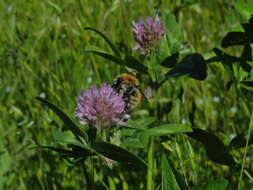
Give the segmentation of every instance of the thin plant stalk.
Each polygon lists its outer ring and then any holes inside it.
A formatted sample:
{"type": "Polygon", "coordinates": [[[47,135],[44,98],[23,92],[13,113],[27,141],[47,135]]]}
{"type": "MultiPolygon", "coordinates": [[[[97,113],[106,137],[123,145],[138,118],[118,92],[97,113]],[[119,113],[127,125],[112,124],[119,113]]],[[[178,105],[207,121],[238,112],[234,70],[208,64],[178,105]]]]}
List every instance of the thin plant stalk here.
{"type": "Polygon", "coordinates": [[[237,190],[240,190],[241,188],[242,178],[244,170],[246,158],[247,152],[249,141],[251,135],[251,131],[253,122],[253,113],[252,111],[250,122],[247,136],[245,148],[244,154],[243,158],[242,165],[240,173],[239,181],[237,190]]]}
{"type": "Polygon", "coordinates": [[[154,141],[152,137],[150,140],[150,143],[148,153],[148,164],[149,168],[148,166],[147,179],[147,190],[153,190],[153,172],[152,170],[154,162],[153,158],[154,156],[154,141]]]}

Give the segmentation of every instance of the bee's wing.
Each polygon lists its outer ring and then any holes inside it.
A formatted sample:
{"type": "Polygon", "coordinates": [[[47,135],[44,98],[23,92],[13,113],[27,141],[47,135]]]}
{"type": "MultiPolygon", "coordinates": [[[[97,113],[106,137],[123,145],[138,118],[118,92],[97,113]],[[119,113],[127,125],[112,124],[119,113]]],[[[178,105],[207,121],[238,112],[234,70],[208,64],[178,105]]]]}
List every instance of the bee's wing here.
{"type": "Polygon", "coordinates": [[[145,99],[149,102],[149,101],[153,96],[153,92],[150,86],[146,87],[143,91],[144,92],[140,91],[145,99]]]}

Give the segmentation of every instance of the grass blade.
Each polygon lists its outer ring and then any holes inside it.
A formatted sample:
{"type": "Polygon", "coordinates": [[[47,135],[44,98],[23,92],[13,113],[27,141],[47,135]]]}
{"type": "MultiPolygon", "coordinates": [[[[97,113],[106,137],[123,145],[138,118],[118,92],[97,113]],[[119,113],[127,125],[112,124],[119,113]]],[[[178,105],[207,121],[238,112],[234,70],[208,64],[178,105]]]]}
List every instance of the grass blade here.
{"type": "Polygon", "coordinates": [[[55,106],[46,100],[42,98],[38,97],[35,98],[38,100],[48,107],[55,113],[57,114],[64,123],[67,128],[74,134],[79,141],[84,142],[84,140],[87,146],[87,141],[88,137],[87,134],[86,134],[74,124],[74,123],[65,113],[55,106]],[[79,138],[81,137],[83,140],[83,141],[79,138]]]}
{"type": "Polygon", "coordinates": [[[108,44],[116,56],[120,56],[120,52],[119,51],[116,47],[104,34],[97,30],[91,27],[85,27],[84,30],[89,30],[93,31],[102,37],[108,44]]]}

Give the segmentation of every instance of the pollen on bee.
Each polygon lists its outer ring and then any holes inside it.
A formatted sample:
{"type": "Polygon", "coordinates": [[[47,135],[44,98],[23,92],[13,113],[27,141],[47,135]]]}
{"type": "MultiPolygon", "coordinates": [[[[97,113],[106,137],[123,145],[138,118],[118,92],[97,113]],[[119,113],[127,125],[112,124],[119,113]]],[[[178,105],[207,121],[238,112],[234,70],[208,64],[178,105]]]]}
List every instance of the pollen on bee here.
{"type": "Polygon", "coordinates": [[[137,94],[136,92],[135,98],[134,107],[135,107],[140,104],[142,97],[142,95],[139,91],[137,94]]]}
{"type": "Polygon", "coordinates": [[[123,73],[125,74],[119,74],[121,75],[117,76],[112,85],[112,88],[119,94],[121,94],[125,102],[125,112],[132,110],[140,104],[142,98],[142,94],[138,87],[139,85],[139,81],[136,77],[129,74],[123,73]]]}
{"type": "Polygon", "coordinates": [[[129,74],[123,74],[119,75],[119,78],[121,78],[125,79],[129,81],[133,84],[137,86],[139,85],[139,80],[135,77],[129,74]]]}

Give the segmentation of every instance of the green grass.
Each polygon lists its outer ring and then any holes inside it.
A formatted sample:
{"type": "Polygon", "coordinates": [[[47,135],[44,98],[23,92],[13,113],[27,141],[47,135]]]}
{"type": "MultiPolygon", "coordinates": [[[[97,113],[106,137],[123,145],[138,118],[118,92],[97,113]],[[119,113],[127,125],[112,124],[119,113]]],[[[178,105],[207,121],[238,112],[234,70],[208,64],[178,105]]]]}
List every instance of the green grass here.
{"type": "MultiPolygon", "coordinates": [[[[52,133],[52,129],[61,128],[62,124],[55,114],[44,108],[34,97],[39,96],[44,97],[59,107],[74,118],[76,99],[83,88],[88,88],[93,84],[99,84],[103,81],[111,83],[118,74],[126,71],[113,63],[97,56],[85,52],[85,50],[95,46],[107,51],[111,51],[105,41],[93,32],[83,30],[84,27],[94,27],[103,33],[122,48],[124,43],[129,49],[133,47],[135,43],[131,30],[131,22],[140,16],[144,18],[149,15],[153,16],[156,10],[154,8],[159,2],[154,0],[149,2],[144,0],[135,1],[111,0],[72,0],[64,1],[58,0],[44,1],[6,0],[0,2],[0,153],[0,189],[84,189],[86,183],[80,168],[70,165],[55,153],[34,148],[38,145],[56,145],[52,133]]],[[[171,110],[160,119],[166,122],[189,124],[194,102],[196,106],[194,113],[194,126],[200,128],[215,132],[225,144],[229,143],[231,136],[248,130],[250,120],[252,103],[244,97],[234,88],[228,91],[226,85],[230,78],[228,73],[220,63],[208,64],[208,78],[204,81],[198,81],[188,78],[170,79],[158,93],[152,102],[153,107],[160,105],[161,110],[166,109],[171,104],[171,110]],[[183,88],[183,96],[180,95],[183,88]]],[[[227,32],[231,31],[246,19],[233,8],[232,0],[218,0],[208,1],[201,0],[197,3],[178,10],[175,15],[182,32],[180,42],[188,42],[181,48],[184,54],[197,52],[203,54],[207,58],[213,56],[212,49],[220,46],[220,42],[227,32]]],[[[204,146],[184,135],[176,135],[165,145],[170,151],[170,157],[178,171],[185,176],[184,180],[188,186],[197,185],[216,179],[229,179],[229,189],[236,189],[239,182],[240,172],[210,161],[206,155],[204,146]]],[[[146,172],[130,171],[123,167],[114,167],[111,171],[98,159],[95,163],[99,163],[95,169],[95,180],[98,189],[102,189],[106,186],[111,189],[146,189],[146,172]]],[[[247,158],[243,160],[244,148],[233,152],[234,156],[240,163],[244,162],[246,168],[252,168],[252,146],[247,147],[247,158]]],[[[143,102],[133,114],[133,118],[141,118],[147,115],[152,116],[158,114],[159,110],[151,109],[147,103],[143,102]]],[[[168,12],[172,12],[181,5],[183,1],[169,0],[164,2],[159,9],[162,15],[168,12]]],[[[244,174],[240,181],[241,189],[251,189],[253,181],[244,174]]],[[[229,51],[235,54],[240,54],[239,50],[234,48],[229,51]]],[[[154,157],[162,156],[155,152],[159,147],[154,146],[154,157]]],[[[154,179],[154,185],[162,183],[154,179]]],[[[138,149],[132,149],[137,153],[143,151],[138,149]]],[[[154,177],[149,170],[149,178],[154,177]]],[[[145,159],[146,153],[140,153],[145,159]]],[[[142,82],[141,89],[146,88],[142,82]]],[[[92,170],[90,165],[87,170],[92,170]]],[[[162,175],[158,171],[157,176],[162,175]]]]}

